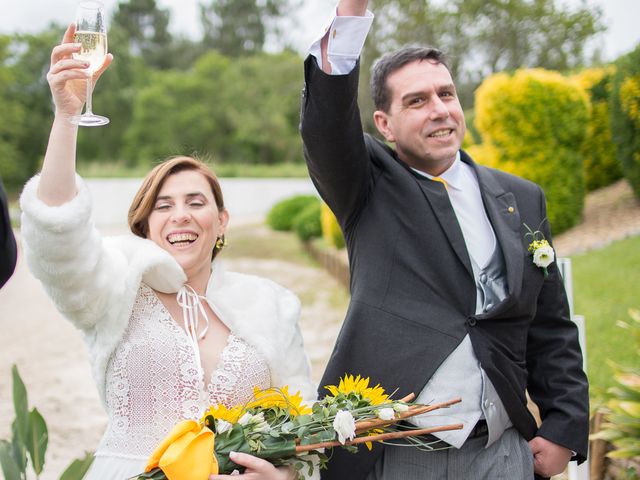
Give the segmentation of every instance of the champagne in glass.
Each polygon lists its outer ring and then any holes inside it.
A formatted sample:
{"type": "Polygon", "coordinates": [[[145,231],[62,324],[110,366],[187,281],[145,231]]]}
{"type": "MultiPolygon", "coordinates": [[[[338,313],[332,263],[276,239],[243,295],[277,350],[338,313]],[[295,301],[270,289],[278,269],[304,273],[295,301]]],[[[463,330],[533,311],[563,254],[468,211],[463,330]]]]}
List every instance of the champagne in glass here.
{"type": "MultiPolygon", "coordinates": [[[[104,10],[102,3],[95,0],[83,0],[78,5],[76,15],[76,32],[74,36],[74,42],[81,44],[81,52],[74,54],[74,58],[88,62],[89,66],[86,70],[92,74],[102,66],[107,53],[107,40],[104,10]]],[[[72,123],[82,126],[98,126],[108,124],[110,120],[103,116],[97,115],[92,112],[92,95],[93,87],[92,76],[86,80],[86,106],[84,114],[71,118],[72,123]]]]}

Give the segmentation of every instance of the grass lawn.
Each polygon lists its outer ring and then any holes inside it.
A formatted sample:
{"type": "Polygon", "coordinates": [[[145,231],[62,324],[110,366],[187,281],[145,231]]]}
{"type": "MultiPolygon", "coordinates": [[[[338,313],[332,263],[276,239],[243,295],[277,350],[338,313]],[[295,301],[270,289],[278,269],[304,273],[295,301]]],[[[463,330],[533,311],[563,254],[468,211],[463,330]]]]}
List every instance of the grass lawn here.
{"type": "Polygon", "coordinates": [[[626,365],[637,365],[639,359],[633,338],[615,324],[619,320],[629,321],[628,309],[640,309],[640,235],[616,242],[605,248],[582,255],[572,257],[575,314],[585,315],[586,329],[588,374],[591,385],[591,398],[594,407],[608,388],[614,385],[611,368],[607,363],[607,359],[626,365]]]}

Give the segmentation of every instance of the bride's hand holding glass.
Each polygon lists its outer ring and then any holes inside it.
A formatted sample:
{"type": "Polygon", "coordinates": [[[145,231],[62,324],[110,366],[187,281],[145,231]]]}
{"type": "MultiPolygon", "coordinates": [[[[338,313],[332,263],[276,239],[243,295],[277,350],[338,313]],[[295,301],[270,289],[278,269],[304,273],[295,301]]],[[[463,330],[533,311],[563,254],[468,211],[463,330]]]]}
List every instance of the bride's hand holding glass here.
{"type": "Polygon", "coordinates": [[[79,116],[86,101],[87,95],[87,80],[91,80],[93,86],[112,62],[113,57],[110,53],[106,55],[101,67],[91,73],[90,62],[72,57],[81,51],[81,45],[73,41],[76,30],[75,24],[71,24],[67,29],[63,37],[62,43],[54,48],[51,55],[51,64],[47,77],[56,110],[56,116],[61,115],[69,121],[73,118],[79,116]]]}

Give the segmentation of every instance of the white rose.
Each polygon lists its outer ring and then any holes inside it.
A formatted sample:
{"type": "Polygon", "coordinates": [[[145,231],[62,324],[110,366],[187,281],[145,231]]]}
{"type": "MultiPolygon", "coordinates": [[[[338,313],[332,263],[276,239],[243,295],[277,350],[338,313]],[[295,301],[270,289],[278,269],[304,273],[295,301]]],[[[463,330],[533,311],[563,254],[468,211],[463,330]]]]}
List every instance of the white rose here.
{"type": "Polygon", "coordinates": [[[242,415],[238,421],[239,424],[245,426],[253,419],[253,415],[247,412],[243,415],[242,415]]]}
{"type": "Polygon", "coordinates": [[[395,413],[393,408],[383,408],[377,411],[377,415],[379,419],[388,421],[390,420],[394,420],[395,418],[395,413]]]}
{"type": "Polygon", "coordinates": [[[400,403],[394,403],[393,408],[396,412],[402,413],[408,411],[409,409],[408,405],[400,403]]]}
{"type": "Polygon", "coordinates": [[[338,439],[340,443],[344,445],[347,440],[352,440],[355,436],[355,422],[353,417],[349,411],[343,410],[337,411],[337,413],[333,422],[333,427],[338,435],[338,439]]]}
{"type": "Polygon", "coordinates": [[[232,428],[232,424],[222,419],[218,419],[217,421],[216,419],[216,432],[220,434],[225,432],[231,429],[232,428]]]}
{"type": "Polygon", "coordinates": [[[549,244],[542,246],[535,250],[533,256],[533,261],[535,265],[541,268],[545,268],[551,264],[554,260],[555,256],[553,248],[549,244]]]}

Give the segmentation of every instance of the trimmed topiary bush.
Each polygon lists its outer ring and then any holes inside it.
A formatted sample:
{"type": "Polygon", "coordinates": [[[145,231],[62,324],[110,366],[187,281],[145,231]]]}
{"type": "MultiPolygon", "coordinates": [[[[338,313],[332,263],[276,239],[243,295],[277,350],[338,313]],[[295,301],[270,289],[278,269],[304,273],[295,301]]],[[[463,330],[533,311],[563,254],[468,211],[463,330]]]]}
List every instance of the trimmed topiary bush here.
{"type": "Polygon", "coordinates": [[[297,195],[283,200],[275,204],[267,215],[266,222],[272,229],[280,231],[288,231],[292,230],[295,217],[310,204],[319,204],[320,200],[316,196],[310,195],[297,195]]]}
{"type": "Polygon", "coordinates": [[[322,236],[327,243],[328,244],[338,249],[344,248],[345,244],[344,237],[336,218],[327,204],[323,202],[321,206],[321,213],[320,218],[322,230],[322,236]]]}
{"type": "Polygon", "coordinates": [[[611,99],[611,122],[614,141],[618,157],[621,163],[623,172],[633,189],[636,197],[640,198],[640,45],[633,51],[617,60],[617,71],[614,77],[611,99]]]}
{"type": "Polygon", "coordinates": [[[612,79],[615,73],[615,66],[611,66],[604,68],[593,68],[584,70],[571,78],[586,92],[590,99],[590,111],[586,137],[581,150],[584,162],[586,190],[591,191],[609,185],[623,176],[620,162],[617,157],[615,144],[613,142],[610,124],[609,101],[611,94],[612,79]]]}
{"type": "Polygon", "coordinates": [[[322,236],[322,232],[320,219],[321,211],[321,206],[320,202],[314,202],[309,204],[301,211],[296,216],[293,222],[293,229],[302,241],[306,241],[315,238],[322,236]]]}
{"type": "Polygon", "coordinates": [[[499,73],[487,78],[476,92],[475,125],[482,137],[483,144],[470,152],[481,150],[482,163],[528,179],[540,185],[546,194],[549,220],[555,233],[560,232],[576,224],[580,219],[583,208],[585,191],[583,162],[580,150],[585,137],[588,117],[588,99],[584,91],[559,73],[538,69],[518,70],[512,75],[499,73]]]}

